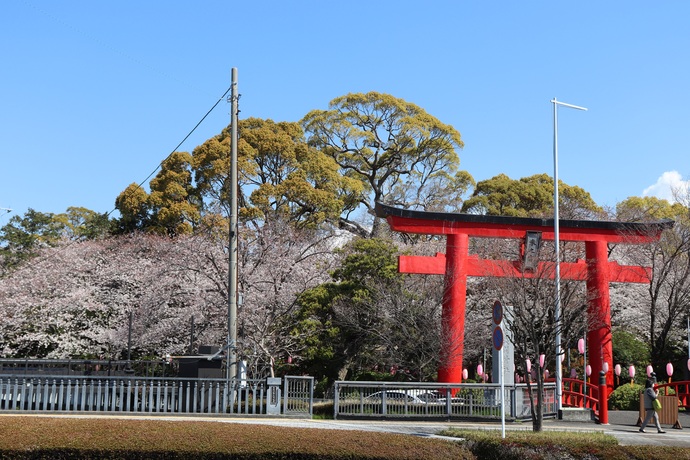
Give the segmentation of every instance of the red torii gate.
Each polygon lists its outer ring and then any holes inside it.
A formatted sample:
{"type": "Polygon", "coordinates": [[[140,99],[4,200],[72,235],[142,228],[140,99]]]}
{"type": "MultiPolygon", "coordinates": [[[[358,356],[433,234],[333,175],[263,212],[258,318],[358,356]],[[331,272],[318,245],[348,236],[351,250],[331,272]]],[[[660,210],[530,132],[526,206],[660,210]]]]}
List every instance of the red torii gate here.
{"type": "MultiPolygon", "coordinates": [[[[522,218],[406,210],[376,203],[376,215],[386,219],[392,230],[405,233],[447,235],[446,254],[438,253],[435,257],[423,256],[399,256],[399,272],[405,273],[445,275],[445,283],[442,314],[443,335],[446,343],[455,344],[442,361],[438,374],[438,381],[446,383],[461,382],[462,376],[467,277],[512,277],[535,276],[521,271],[520,262],[482,259],[469,254],[469,237],[524,239],[528,231],[540,232],[543,240],[554,240],[553,219],[522,218]]],[[[599,375],[604,360],[608,363],[613,370],[611,332],[609,282],[647,283],[650,279],[650,268],[638,266],[624,266],[608,261],[608,243],[642,244],[657,241],[662,231],[673,226],[673,222],[669,220],[652,223],[626,223],[602,221],[559,220],[559,241],[579,241],[585,243],[586,260],[573,263],[560,262],[560,278],[586,281],[588,296],[587,315],[599,319],[588,331],[588,344],[591,349],[601,351],[588,355],[593,375],[599,375]]],[[[549,273],[554,278],[554,270],[544,270],[545,266],[541,262],[535,273],[549,273]]],[[[614,386],[612,372],[606,375],[608,387],[614,386]]]]}

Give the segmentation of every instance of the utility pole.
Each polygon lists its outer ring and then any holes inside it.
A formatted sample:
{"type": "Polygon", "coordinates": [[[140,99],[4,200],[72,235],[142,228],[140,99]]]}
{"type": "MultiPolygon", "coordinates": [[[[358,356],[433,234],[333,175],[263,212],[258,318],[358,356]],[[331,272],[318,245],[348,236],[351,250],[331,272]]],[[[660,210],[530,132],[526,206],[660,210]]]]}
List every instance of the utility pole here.
{"type": "Polygon", "coordinates": [[[237,198],[238,188],[237,155],[238,129],[238,101],[239,95],[237,91],[237,68],[232,68],[231,75],[231,115],[230,188],[229,250],[228,293],[228,326],[227,349],[227,381],[229,385],[232,378],[236,377],[237,373],[237,297],[238,237],[238,202],[237,198]]]}

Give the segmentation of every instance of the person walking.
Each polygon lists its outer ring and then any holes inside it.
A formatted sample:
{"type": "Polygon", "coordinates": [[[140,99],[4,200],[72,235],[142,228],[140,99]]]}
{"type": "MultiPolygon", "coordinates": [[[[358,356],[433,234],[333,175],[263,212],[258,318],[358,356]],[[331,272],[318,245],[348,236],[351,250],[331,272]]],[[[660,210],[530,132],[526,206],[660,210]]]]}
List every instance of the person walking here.
{"type": "Polygon", "coordinates": [[[638,432],[644,433],[647,425],[653,417],[658,433],[666,433],[662,429],[659,422],[658,416],[654,408],[654,400],[656,400],[658,396],[658,391],[654,387],[654,381],[651,379],[646,379],[645,388],[643,396],[644,398],[645,418],[638,432]]]}

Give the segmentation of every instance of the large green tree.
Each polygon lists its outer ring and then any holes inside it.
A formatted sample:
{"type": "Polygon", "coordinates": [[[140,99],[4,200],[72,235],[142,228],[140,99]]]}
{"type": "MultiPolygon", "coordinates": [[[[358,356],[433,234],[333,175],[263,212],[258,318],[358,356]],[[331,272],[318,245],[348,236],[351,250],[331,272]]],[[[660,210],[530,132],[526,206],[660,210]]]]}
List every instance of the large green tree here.
{"type": "MultiPolygon", "coordinates": [[[[553,178],[545,174],[539,174],[515,180],[504,174],[500,174],[490,179],[478,182],[472,196],[465,201],[462,208],[463,212],[478,214],[496,215],[522,217],[553,217],[554,190],[553,178]]],[[[591,219],[601,215],[603,211],[593,200],[588,192],[577,186],[571,186],[559,181],[559,205],[560,219],[591,219]]]]}
{"type": "Polygon", "coordinates": [[[88,240],[104,238],[109,236],[113,229],[111,221],[107,213],[99,213],[83,207],[73,207],[68,207],[65,213],[57,214],[54,218],[63,225],[63,229],[65,236],[71,240],[88,240]]]}
{"type": "MultiPolygon", "coordinates": [[[[266,220],[273,216],[290,221],[298,225],[312,226],[327,221],[336,221],[343,210],[351,206],[352,196],[358,195],[361,187],[359,183],[341,175],[335,162],[321,152],[307,145],[302,128],[296,123],[250,118],[239,122],[238,162],[240,195],[239,194],[240,213],[244,218],[266,220]]],[[[207,209],[217,209],[227,203],[230,139],[229,128],[195,149],[193,153],[193,164],[197,186],[200,193],[206,200],[207,209]]]]}
{"type": "Polygon", "coordinates": [[[686,206],[678,202],[671,203],[667,200],[651,196],[644,197],[629,197],[616,205],[616,215],[618,220],[629,222],[635,222],[665,219],[675,219],[679,216],[681,216],[687,212],[686,206]]]}
{"type": "Polygon", "coordinates": [[[192,156],[186,152],[174,152],[161,164],[161,170],[150,183],[151,192],[148,199],[153,219],[152,225],[154,233],[171,235],[190,234],[201,217],[199,200],[192,179],[191,164],[192,156]]]}
{"type": "Polygon", "coordinates": [[[162,162],[160,171],[149,183],[151,194],[147,193],[142,187],[134,183],[129,185],[116,199],[116,207],[120,213],[118,224],[120,232],[126,233],[138,230],[144,230],[151,233],[172,235],[190,234],[201,218],[201,203],[192,180],[191,162],[192,158],[188,152],[175,152],[162,162]]]}
{"type": "Polygon", "coordinates": [[[351,217],[356,209],[355,205],[361,205],[373,216],[376,201],[382,201],[403,207],[439,211],[443,210],[452,211],[458,210],[463,196],[474,183],[469,173],[458,170],[459,164],[458,150],[464,146],[459,132],[451,126],[443,123],[416,105],[390,95],[374,92],[350,94],[331,100],[328,110],[313,110],[304,117],[302,122],[310,144],[335,160],[344,176],[360,181],[364,191],[355,197],[341,217],[341,226],[363,236],[377,235],[380,224],[376,218],[371,231],[351,217]]]}
{"type": "Polygon", "coordinates": [[[429,283],[429,277],[409,277],[397,272],[398,249],[391,241],[377,238],[357,238],[339,252],[343,258],[339,267],[331,273],[332,281],[307,291],[300,296],[300,314],[294,332],[306,338],[301,364],[305,371],[324,376],[329,383],[336,379],[355,379],[377,373],[404,380],[433,380],[439,362],[440,336],[440,289],[429,289],[428,283],[438,288],[441,284],[429,283]]]}
{"type": "Polygon", "coordinates": [[[12,267],[34,255],[40,248],[56,246],[63,234],[66,225],[55,217],[54,213],[44,213],[30,209],[22,216],[13,216],[6,225],[0,228],[0,253],[2,265],[5,269],[12,267]]]}

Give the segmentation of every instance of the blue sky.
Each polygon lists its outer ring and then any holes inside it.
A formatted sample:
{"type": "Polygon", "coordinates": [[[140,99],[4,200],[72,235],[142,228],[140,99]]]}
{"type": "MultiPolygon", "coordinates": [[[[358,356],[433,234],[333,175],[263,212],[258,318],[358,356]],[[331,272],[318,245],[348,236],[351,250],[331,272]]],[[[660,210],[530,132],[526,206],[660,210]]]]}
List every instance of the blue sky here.
{"type": "MultiPolygon", "coordinates": [[[[218,1],[80,1],[18,0],[0,2],[0,208],[13,208],[13,214],[0,214],[0,224],[30,208],[44,212],[64,212],[68,206],[81,206],[100,212],[112,211],[116,196],[130,183],[143,181],[186,135],[229,87],[231,67],[238,67],[241,116],[298,122],[311,109],[325,109],[331,99],[352,92],[378,91],[411,101],[461,132],[466,146],[460,153],[461,165],[479,181],[504,173],[515,179],[539,173],[553,174],[553,98],[590,109],[586,112],[559,109],[559,179],[587,190],[599,205],[611,206],[628,197],[650,194],[668,198],[668,183],[680,185],[689,179],[690,121],[690,2],[592,1],[475,2],[461,1],[218,1]]],[[[229,125],[229,104],[223,101],[179,150],[189,151],[229,125]]]]}

